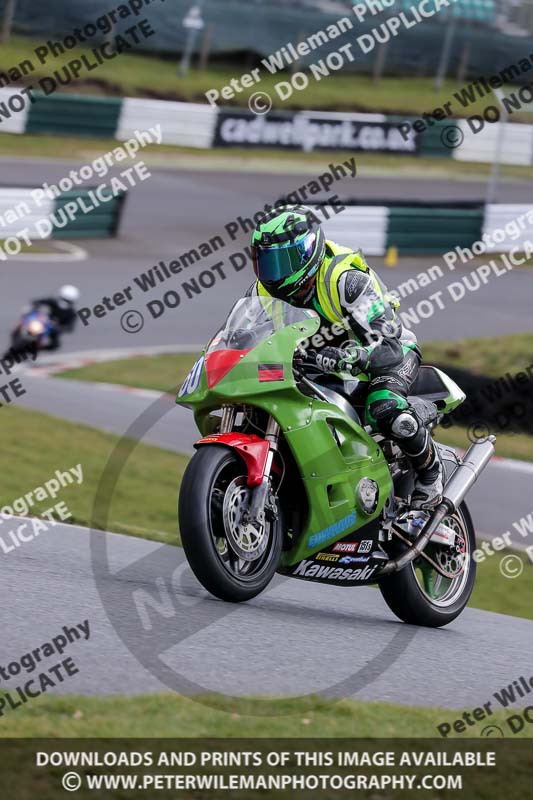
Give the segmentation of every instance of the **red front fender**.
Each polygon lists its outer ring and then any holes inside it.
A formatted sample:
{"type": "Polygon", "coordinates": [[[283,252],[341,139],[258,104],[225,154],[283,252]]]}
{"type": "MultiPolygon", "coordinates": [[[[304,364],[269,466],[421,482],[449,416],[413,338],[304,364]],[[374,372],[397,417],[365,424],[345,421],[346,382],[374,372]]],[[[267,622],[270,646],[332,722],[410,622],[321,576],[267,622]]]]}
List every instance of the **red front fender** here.
{"type": "Polygon", "coordinates": [[[247,485],[251,488],[260,484],[264,475],[267,458],[270,447],[270,443],[254,434],[232,433],[225,434],[213,434],[202,438],[195,443],[195,448],[205,445],[219,444],[229,447],[237,451],[244,461],[246,465],[248,473],[247,485]]]}

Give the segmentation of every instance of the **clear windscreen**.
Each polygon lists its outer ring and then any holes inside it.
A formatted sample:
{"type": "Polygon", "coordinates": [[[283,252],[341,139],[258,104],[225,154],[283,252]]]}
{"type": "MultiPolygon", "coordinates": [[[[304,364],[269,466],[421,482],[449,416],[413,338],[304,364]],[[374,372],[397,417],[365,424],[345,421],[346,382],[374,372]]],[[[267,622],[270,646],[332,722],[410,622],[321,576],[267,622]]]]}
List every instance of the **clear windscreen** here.
{"type": "Polygon", "coordinates": [[[213,337],[208,346],[207,353],[219,350],[248,350],[281,329],[288,326],[317,316],[316,312],[292,306],[282,301],[273,298],[255,297],[246,297],[237,301],[230,313],[222,329],[213,337]]]}

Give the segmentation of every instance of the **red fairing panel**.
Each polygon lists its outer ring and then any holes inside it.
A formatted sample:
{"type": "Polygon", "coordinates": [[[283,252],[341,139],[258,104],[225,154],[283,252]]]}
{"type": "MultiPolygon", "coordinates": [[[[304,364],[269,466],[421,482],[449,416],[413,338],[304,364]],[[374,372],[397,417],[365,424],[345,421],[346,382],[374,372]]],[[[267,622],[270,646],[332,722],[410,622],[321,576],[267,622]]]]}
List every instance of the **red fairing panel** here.
{"type": "Polygon", "coordinates": [[[247,354],[251,350],[221,350],[208,353],[205,358],[205,365],[207,377],[208,388],[211,389],[230,372],[243,356],[247,354]]]}
{"type": "Polygon", "coordinates": [[[211,444],[219,444],[228,446],[236,450],[243,459],[246,465],[248,473],[247,486],[252,487],[259,485],[263,478],[268,454],[270,447],[269,442],[262,439],[254,434],[230,433],[224,434],[214,434],[203,438],[196,442],[195,447],[211,444]]]}

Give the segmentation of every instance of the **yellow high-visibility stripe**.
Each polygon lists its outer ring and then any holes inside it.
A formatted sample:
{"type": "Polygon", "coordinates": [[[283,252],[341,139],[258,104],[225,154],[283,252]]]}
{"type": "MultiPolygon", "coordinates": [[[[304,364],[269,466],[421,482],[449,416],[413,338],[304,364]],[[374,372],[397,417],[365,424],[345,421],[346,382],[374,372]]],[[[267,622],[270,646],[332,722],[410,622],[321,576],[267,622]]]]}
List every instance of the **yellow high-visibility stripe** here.
{"type": "MultiPolygon", "coordinates": [[[[332,323],[340,323],[349,330],[349,325],[344,322],[344,315],[342,310],[338,288],[340,278],[344,272],[356,268],[368,274],[380,299],[385,300],[391,305],[393,312],[399,305],[399,301],[383,291],[384,287],[378,277],[367,264],[362,254],[353,251],[346,247],[327,242],[328,249],[332,252],[334,256],[326,256],[318,271],[316,281],[318,302],[323,313],[327,320],[332,323]]],[[[258,282],[258,295],[265,298],[272,297],[262,284],[258,282]]]]}
{"type": "Polygon", "coordinates": [[[342,310],[338,288],[340,278],[343,273],[354,268],[368,273],[368,268],[363,258],[347,248],[339,247],[333,248],[329,247],[335,254],[333,258],[327,257],[319,271],[317,282],[317,288],[318,300],[329,322],[342,322],[344,327],[349,329],[349,325],[343,322],[344,315],[342,310]],[[338,261],[339,257],[344,255],[345,257],[338,261]]]}

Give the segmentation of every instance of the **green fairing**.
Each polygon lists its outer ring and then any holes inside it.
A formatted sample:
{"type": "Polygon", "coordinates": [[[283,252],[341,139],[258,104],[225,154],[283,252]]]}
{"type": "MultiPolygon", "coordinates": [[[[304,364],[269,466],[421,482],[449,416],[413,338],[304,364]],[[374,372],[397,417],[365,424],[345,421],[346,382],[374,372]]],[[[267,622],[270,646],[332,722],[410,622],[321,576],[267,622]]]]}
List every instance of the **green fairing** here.
{"type": "Polygon", "coordinates": [[[306,526],[294,547],[283,555],[282,565],[293,565],[379,516],[392,487],[389,470],[381,449],[365,430],[332,405],[303,395],[297,388],[292,371],[292,359],[296,345],[316,333],[320,326],[319,318],[312,318],[301,323],[283,328],[256,346],[219,382],[208,391],[205,366],[197,389],[185,398],[178,398],[178,403],[193,409],[197,425],[203,436],[211,432],[209,414],[223,404],[245,402],[268,412],[279,424],[296,461],[307,492],[309,512],[306,526]],[[358,506],[354,491],[363,476],[375,480],[380,488],[380,501],[373,515],[366,515],[358,506]],[[356,511],[358,524],[347,527],[314,547],[308,545],[309,537],[328,528],[356,511]],[[284,364],[285,379],[281,381],[260,383],[258,379],[258,364],[275,362],[284,364]],[[341,442],[340,449],[332,435],[329,425],[333,425],[341,442]]]}
{"type": "MultiPolygon", "coordinates": [[[[320,318],[316,316],[282,327],[278,324],[269,337],[260,341],[237,361],[236,365],[209,390],[205,362],[201,366],[201,375],[193,392],[177,398],[178,403],[193,410],[196,423],[203,436],[211,434],[216,423],[211,413],[225,405],[250,405],[265,411],[276,420],[294,457],[306,490],[309,512],[304,529],[291,549],[283,553],[280,567],[290,567],[354,531],[362,529],[379,516],[392,489],[392,481],[386,460],[380,447],[364,429],[336,406],[304,395],[297,387],[292,368],[294,352],[298,344],[312,337],[320,327],[320,318]],[[379,502],[373,514],[366,514],[357,502],[356,489],[362,478],[372,479],[379,485],[379,502]],[[283,364],[285,379],[259,382],[258,369],[260,364],[283,364]],[[331,426],[335,429],[336,440],[332,434],[331,426]],[[314,536],[313,546],[308,542],[314,536]],[[321,533],[328,537],[322,540],[321,533]]],[[[446,376],[450,395],[445,404],[447,412],[461,401],[458,387],[446,376]]]]}
{"type": "Polygon", "coordinates": [[[436,372],[440,377],[449,393],[448,398],[447,398],[443,409],[444,413],[448,414],[462,404],[466,398],[465,394],[455,382],[445,373],[437,368],[434,368],[436,372]]]}

